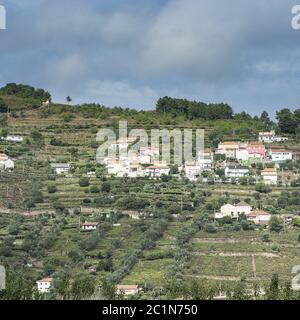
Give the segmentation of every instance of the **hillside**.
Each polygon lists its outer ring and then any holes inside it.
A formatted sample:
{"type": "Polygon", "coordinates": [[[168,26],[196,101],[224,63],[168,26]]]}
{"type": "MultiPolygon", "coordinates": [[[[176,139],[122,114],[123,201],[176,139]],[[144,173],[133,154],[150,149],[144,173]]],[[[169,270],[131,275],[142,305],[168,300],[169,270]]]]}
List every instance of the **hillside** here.
{"type": "MultiPolygon", "coordinates": [[[[127,120],[130,128],[144,128],[148,132],[154,128],[205,128],[205,147],[216,148],[220,141],[256,140],[259,131],[273,129],[278,130],[278,126],[266,117],[252,117],[246,114],[228,114],[220,119],[208,119],[198,115],[191,118],[188,114],[156,111],[140,111],[86,104],[80,106],[52,103],[42,106],[41,96],[34,96],[35,90],[27,98],[15,94],[0,94],[11,112],[1,114],[0,128],[2,133],[23,136],[23,143],[0,141],[0,153],[4,153],[15,160],[15,169],[11,172],[0,172],[0,258],[5,264],[22,269],[22,276],[32,284],[41,277],[52,276],[62,280],[67,274],[71,279],[65,289],[60,291],[59,296],[76,298],[72,282],[77,276],[91,278],[96,290],[106,279],[110,283],[138,284],[144,289],[139,298],[198,298],[208,299],[226,293],[228,298],[235,294],[246,300],[248,293],[258,288],[266,293],[259,298],[268,298],[270,282],[275,273],[279,276],[283,296],[292,277],[291,272],[293,266],[300,264],[299,247],[300,232],[297,221],[299,210],[299,190],[290,181],[299,177],[300,162],[294,161],[290,168],[282,166],[282,183],[260,192],[255,183],[216,183],[210,180],[189,181],[178,174],[167,179],[129,178],[107,177],[105,167],[96,163],[96,135],[99,129],[106,127],[117,128],[119,120],[127,120]],[[242,219],[235,221],[231,220],[215,221],[214,214],[225,203],[233,204],[244,200],[256,208],[267,210],[279,218],[279,230],[254,225],[242,219]],[[51,170],[50,163],[70,162],[72,169],[68,175],[57,175],[51,170]],[[99,229],[94,232],[81,232],[79,224],[85,221],[99,221],[99,229]],[[284,221],[284,215],[293,215],[293,221],[284,221]],[[139,219],[131,218],[132,211],[139,215],[139,219]]],[[[289,133],[285,147],[300,146],[295,133],[289,133]]],[[[262,169],[257,165],[251,167],[251,173],[258,174],[262,169]]]]}

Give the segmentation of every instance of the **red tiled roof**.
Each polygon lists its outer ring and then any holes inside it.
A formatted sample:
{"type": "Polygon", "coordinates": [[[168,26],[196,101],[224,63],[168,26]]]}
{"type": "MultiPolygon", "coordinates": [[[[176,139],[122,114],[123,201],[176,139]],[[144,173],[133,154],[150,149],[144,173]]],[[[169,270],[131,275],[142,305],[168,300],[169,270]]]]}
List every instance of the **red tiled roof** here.
{"type": "Polygon", "coordinates": [[[100,223],[96,222],[86,222],[81,225],[83,226],[96,226],[100,223]]]}
{"type": "Polygon", "coordinates": [[[52,282],[53,280],[53,278],[49,277],[48,278],[44,278],[40,280],[36,281],[39,282],[52,282]]]}
{"type": "Polygon", "coordinates": [[[138,285],[125,285],[119,284],[115,287],[119,290],[134,290],[138,289],[138,285]]]}
{"type": "Polygon", "coordinates": [[[269,215],[267,216],[271,215],[270,213],[260,210],[256,210],[258,211],[253,211],[248,214],[248,216],[252,217],[259,216],[264,216],[269,215]]]}

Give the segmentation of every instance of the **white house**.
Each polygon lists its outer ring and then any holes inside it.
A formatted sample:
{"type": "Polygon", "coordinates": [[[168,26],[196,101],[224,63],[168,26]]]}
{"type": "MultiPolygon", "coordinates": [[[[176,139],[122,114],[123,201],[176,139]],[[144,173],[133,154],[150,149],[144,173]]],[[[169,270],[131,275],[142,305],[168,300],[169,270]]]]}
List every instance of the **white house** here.
{"type": "Polygon", "coordinates": [[[142,214],[137,211],[124,211],[123,213],[129,216],[131,219],[138,220],[141,218],[142,214]]]}
{"type": "Polygon", "coordinates": [[[52,286],[53,282],[53,278],[49,278],[51,277],[47,278],[46,278],[39,280],[36,282],[38,291],[41,293],[48,293],[50,290],[52,286]]]}
{"type": "Polygon", "coordinates": [[[81,229],[84,230],[90,231],[91,230],[96,230],[99,224],[98,222],[83,222],[85,223],[81,224],[81,229]]]}
{"type": "Polygon", "coordinates": [[[121,161],[112,161],[114,162],[109,162],[106,167],[109,176],[110,175],[114,175],[117,177],[123,177],[128,174],[128,168],[125,162],[121,161]]]}
{"type": "Polygon", "coordinates": [[[162,165],[153,165],[155,166],[150,166],[145,169],[145,176],[149,176],[151,178],[161,177],[163,175],[169,175],[170,170],[168,166],[162,165]]]}
{"type": "Polygon", "coordinates": [[[261,175],[265,183],[265,184],[272,185],[276,185],[278,181],[278,176],[277,169],[275,168],[265,168],[262,172],[261,170],[261,175]]]}
{"type": "Polygon", "coordinates": [[[263,211],[252,211],[247,215],[247,219],[250,221],[254,222],[256,224],[266,224],[270,221],[271,217],[271,214],[267,212],[263,211]]]}
{"type": "Polygon", "coordinates": [[[244,177],[249,175],[249,169],[247,166],[235,165],[229,165],[225,167],[225,177],[228,178],[237,178],[244,177]]]}
{"type": "Polygon", "coordinates": [[[62,174],[67,173],[69,172],[71,168],[70,164],[66,163],[52,163],[51,166],[52,169],[54,170],[56,174],[62,174]]]}
{"type": "Polygon", "coordinates": [[[269,153],[271,157],[272,162],[283,162],[294,159],[293,158],[293,154],[292,151],[287,150],[283,149],[271,149],[270,148],[269,153]]]}
{"type": "Polygon", "coordinates": [[[185,164],[184,168],[185,174],[188,179],[192,181],[197,180],[197,179],[200,175],[202,171],[202,167],[199,162],[193,161],[188,162],[188,160],[185,164]]]}
{"type": "Polygon", "coordinates": [[[221,219],[228,216],[234,218],[236,218],[236,210],[235,206],[230,204],[226,204],[221,207],[221,212],[219,213],[215,213],[215,219],[221,219]]]}
{"type": "Polygon", "coordinates": [[[128,137],[126,138],[121,138],[116,141],[116,143],[111,144],[111,148],[115,149],[119,148],[120,149],[126,149],[128,148],[130,144],[134,143],[137,139],[132,137],[128,137]]]}
{"type": "Polygon", "coordinates": [[[117,294],[132,295],[139,293],[140,290],[139,289],[138,285],[125,285],[119,284],[116,286],[117,292],[117,294]]]}
{"type": "Polygon", "coordinates": [[[141,166],[138,162],[136,163],[131,163],[128,167],[128,177],[133,178],[143,177],[144,175],[144,171],[143,171],[141,166]]]}
{"type": "Polygon", "coordinates": [[[243,201],[241,201],[241,202],[235,205],[238,216],[242,214],[246,214],[245,215],[249,214],[252,210],[252,206],[247,203],[243,201]]]}
{"type": "Polygon", "coordinates": [[[285,142],[289,140],[289,138],[288,137],[276,136],[274,138],[274,142],[285,142]]]}
{"type": "Polygon", "coordinates": [[[225,158],[236,158],[236,151],[240,149],[240,142],[230,141],[226,141],[228,142],[223,142],[219,143],[218,148],[216,152],[218,154],[223,154],[227,157],[225,158]]]}
{"type": "Polygon", "coordinates": [[[0,170],[13,170],[14,168],[14,161],[9,158],[6,154],[0,154],[0,170]]]}
{"type": "Polygon", "coordinates": [[[7,135],[6,137],[2,137],[1,139],[6,141],[13,142],[23,142],[24,138],[22,136],[14,135],[7,135]]]}
{"type": "Polygon", "coordinates": [[[259,141],[267,143],[272,143],[274,141],[275,135],[275,131],[272,131],[268,132],[259,132],[259,136],[258,137],[259,141]]]}
{"type": "Polygon", "coordinates": [[[213,167],[213,154],[211,151],[211,149],[205,149],[203,154],[201,156],[201,154],[199,151],[198,158],[198,162],[202,168],[202,171],[211,171],[213,167]]]}
{"type": "Polygon", "coordinates": [[[241,202],[235,205],[227,204],[222,206],[221,208],[221,212],[215,214],[215,219],[220,219],[225,217],[228,216],[232,218],[238,218],[241,214],[245,214],[246,215],[250,213],[252,209],[252,208],[248,203],[244,202],[241,202]]]}
{"type": "Polygon", "coordinates": [[[241,149],[240,149],[236,151],[236,159],[240,161],[248,161],[249,157],[249,153],[247,149],[245,148],[241,149]]]}

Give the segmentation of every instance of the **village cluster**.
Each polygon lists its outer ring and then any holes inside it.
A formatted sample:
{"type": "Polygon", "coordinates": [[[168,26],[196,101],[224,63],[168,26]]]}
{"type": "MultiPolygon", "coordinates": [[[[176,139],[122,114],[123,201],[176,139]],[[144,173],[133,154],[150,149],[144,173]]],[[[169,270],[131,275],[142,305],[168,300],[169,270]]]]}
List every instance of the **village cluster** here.
{"type": "MultiPolygon", "coordinates": [[[[122,138],[110,146],[116,150],[126,149],[135,150],[135,153],[125,153],[125,156],[119,156],[118,160],[108,158],[107,156],[104,160],[108,176],[135,178],[143,177],[158,178],[172,174],[181,174],[191,181],[201,178],[205,183],[208,173],[214,173],[215,182],[220,182],[225,183],[234,180],[238,182],[240,178],[250,177],[251,164],[260,163],[264,166],[259,175],[252,178],[257,182],[262,181],[268,185],[275,185],[279,182],[280,169],[280,163],[300,159],[300,150],[296,148],[288,148],[284,146],[283,142],[289,141],[287,137],[282,137],[276,136],[274,131],[269,132],[260,132],[257,141],[244,142],[242,141],[228,141],[220,142],[217,149],[204,149],[204,153],[199,155],[192,161],[186,161],[183,166],[179,166],[175,173],[171,171],[171,166],[167,163],[160,160],[160,152],[159,148],[147,147],[140,147],[135,138],[122,138]],[[219,177],[216,169],[220,169],[224,170],[224,177],[219,177]],[[218,155],[223,156],[223,161],[216,161],[218,155]]],[[[14,159],[9,158],[6,154],[0,154],[0,170],[14,170],[14,159]]],[[[52,163],[51,166],[56,174],[66,174],[70,171],[71,167],[70,163],[52,163]]],[[[13,135],[9,135],[0,139],[12,142],[22,142],[24,137],[13,135]]]]}
{"type": "MultiPolygon", "coordinates": [[[[276,185],[278,182],[278,169],[280,163],[299,158],[300,154],[299,150],[294,150],[285,148],[282,143],[288,140],[288,138],[276,136],[274,131],[269,132],[260,132],[257,141],[246,142],[236,141],[231,141],[221,142],[216,150],[209,149],[205,149],[202,155],[198,154],[197,158],[193,161],[186,162],[183,166],[178,168],[178,172],[183,174],[189,180],[194,181],[201,177],[204,172],[212,172],[217,168],[224,168],[225,178],[229,181],[245,177],[250,176],[250,165],[254,163],[260,163],[264,164],[264,170],[261,171],[261,177],[256,177],[257,181],[262,180],[267,184],[276,185]],[[215,161],[216,155],[223,155],[225,160],[221,163],[215,161]],[[267,167],[269,163],[273,166],[271,168],[267,167]]],[[[159,160],[160,152],[159,148],[140,148],[138,144],[134,144],[136,139],[131,138],[119,139],[111,148],[127,149],[131,147],[139,149],[137,155],[120,157],[117,161],[109,158],[104,158],[108,176],[136,178],[141,177],[160,178],[164,175],[170,175],[171,166],[159,160]]]]}

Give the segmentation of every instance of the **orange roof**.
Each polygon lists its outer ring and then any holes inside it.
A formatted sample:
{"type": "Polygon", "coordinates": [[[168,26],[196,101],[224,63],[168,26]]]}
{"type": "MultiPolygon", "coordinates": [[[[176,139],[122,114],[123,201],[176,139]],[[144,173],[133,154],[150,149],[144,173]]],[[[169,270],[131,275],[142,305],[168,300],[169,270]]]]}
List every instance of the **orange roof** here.
{"type": "Polygon", "coordinates": [[[273,168],[266,168],[260,172],[262,173],[260,174],[276,174],[277,176],[277,169],[273,168]]]}
{"type": "Polygon", "coordinates": [[[96,222],[86,222],[81,225],[83,226],[96,226],[100,223],[96,222]]]}
{"type": "Polygon", "coordinates": [[[260,210],[256,210],[258,211],[253,211],[248,214],[248,216],[254,217],[257,216],[266,216],[266,215],[270,216],[271,214],[267,212],[260,210]]]}
{"type": "Polygon", "coordinates": [[[0,153],[0,161],[3,161],[8,160],[8,156],[6,154],[2,153],[0,153]]]}
{"type": "Polygon", "coordinates": [[[118,290],[136,290],[138,289],[138,285],[125,285],[119,284],[116,286],[118,290]]]}
{"type": "Polygon", "coordinates": [[[247,144],[250,145],[251,147],[251,145],[255,146],[259,146],[264,147],[264,144],[260,141],[251,141],[247,144]]]}
{"type": "Polygon", "coordinates": [[[239,141],[224,141],[226,142],[221,142],[220,145],[236,145],[240,143],[239,141]]]}
{"type": "Polygon", "coordinates": [[[44,278],[40,280],[36,281],[39,282],[52,282],[53,280],[53,278],[49,277],[48,278],[44,278]]]}

